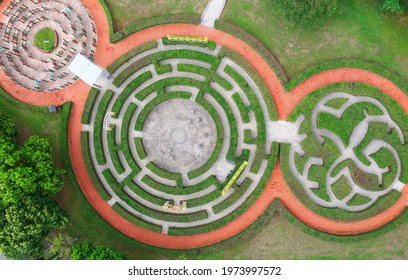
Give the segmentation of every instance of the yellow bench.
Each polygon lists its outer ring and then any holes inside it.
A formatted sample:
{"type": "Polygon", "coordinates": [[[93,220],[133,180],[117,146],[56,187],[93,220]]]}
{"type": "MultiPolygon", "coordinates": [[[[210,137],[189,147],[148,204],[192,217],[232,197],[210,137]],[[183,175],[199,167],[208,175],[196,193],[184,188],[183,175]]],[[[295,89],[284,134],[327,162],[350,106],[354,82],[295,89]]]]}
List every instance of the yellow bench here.
{"type": "Polygon", "coordinates": [[[182,42],[199,43],[208,43],[208,37],[203,37],[185,36],[171,35],[167,35],[167,39],[170,41],[177,42],[182,42]]]}
{"type": "Polygon", "coordinates": [[[232,178],[229,181],[222,191],[222,195],[224,196],[231,187],[233,184],[235,182],[246,167],[248,164],[248,162],[246,161],[244,161],[239,168],[232,178]]]}

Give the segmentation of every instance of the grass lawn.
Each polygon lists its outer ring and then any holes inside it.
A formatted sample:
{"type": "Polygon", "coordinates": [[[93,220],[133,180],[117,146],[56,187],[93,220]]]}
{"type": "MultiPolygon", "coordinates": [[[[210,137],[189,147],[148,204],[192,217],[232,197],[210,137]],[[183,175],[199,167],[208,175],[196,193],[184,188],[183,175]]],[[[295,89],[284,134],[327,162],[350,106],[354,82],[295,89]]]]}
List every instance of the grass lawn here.
{"type": "Polygon", "coordinates": [[[292,78],[307,68],[331,60],[353,58],[368,61],[382,65],[397,73],[407,80],[408,74],[405,70],[408,66],[408,36],[407,32],[408,22],[401,22],[397,15],[382,11],[381,7],[382,1],[347,0],[339,1],[339,8],[332,17],[315,27],[294,25],[285,20],[282,10],[275,6],[271,0],[236,0],[228,1],[221,20],[229,22],[245,30],[260,41],[278,60],[289,78],[292,78]]]}
{"type": "Polygon", "coordinates": [[[115,32],[120,30],[129,25],[137,23],[142,20],[156,17],[172,15],[192,15],[201,16],[207,4],[207,1],[181,0],[140,0],[136,1],[122,0],[104,0],[110,10],[113,19],[115,32]]]}
{"type": "Polygon", "coordinates": [[[42,50],[52,52],[55,48],[54,43],[55,45],[55,40],[56,40],[54,32],[51,28],[44,28],[37,32],[34,39],[34,44],[39,48],[42,50]]]}

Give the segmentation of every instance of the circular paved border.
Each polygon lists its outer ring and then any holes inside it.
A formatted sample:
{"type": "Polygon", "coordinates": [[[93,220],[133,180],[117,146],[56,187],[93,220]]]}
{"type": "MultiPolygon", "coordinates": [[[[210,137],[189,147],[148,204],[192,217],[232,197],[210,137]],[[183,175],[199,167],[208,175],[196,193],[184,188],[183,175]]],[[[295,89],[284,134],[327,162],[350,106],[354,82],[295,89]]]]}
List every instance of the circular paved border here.
{"type": "MultiPolygon", "coordinates": [[[[280,199],[293,215],[305,224],[317,230],[339,235],[347,235],[367,232],[378,228],[388,223],[404,210],[408,201],[408,187],[403,188],[401,197],[396,204],[381,214],[369,219],[356,222],[343,223],[332,221],[317,215],[300,203],[286,185],[281,172],[279,162],[277,163],[269,181],[263,192],[256,202],[242,215],[232,222],[223,227],[208,233],[190,236],[171,236],[151,232],[137,227],[123,219],[111,209],[108,203],[99,196],[86,171],[84,160],[81,156],[80,133],[82,127],[81,116],[90,87],[79,81],[68,90],[64,90],[52,93],[39,93],[17,86],[0,71],[1,86],[14,97],[24,102],[36,105],[63,104],[66,100],[74,102],[69,125],[69,142],[70,154],[74,170],[81,188],[88,200],[100,215],[114,227],[126,235],[139,241],[155,246],[177,249],[187,249],[210,245],[226,239],[244,230],[260,216],[275,198],[280,199]]],[[[103,8],[97,1],[87,0],[82,0],[93,16],[100,36],[98,50],[95,60],[100,66],[105,67],[117,59],[120,55],[133,48],[149,41],[158,39],[168,34],[198,36],[208,36],[210,40],[232,49],[248,61],[265,82],[275,102],[280,120],[284,120],[299,101],[317,88],[337,82],[362,82],[378,88],[396,100],[408,115],[408,98],[403,91],[390,81],[374,73],[364,70],[352,68],[342,68],[322,72],[308,79],[286,94],[276,75],[256,51],[237,38],[224,32],[207,27],[187,24],[175,24],[159,26],[146,29],[131,36],[114,45],[110,43],[108,23],[103,8]]],[[[4,9],[11,0],[5,0],[0,5],[0,9],[4,9]]]]}

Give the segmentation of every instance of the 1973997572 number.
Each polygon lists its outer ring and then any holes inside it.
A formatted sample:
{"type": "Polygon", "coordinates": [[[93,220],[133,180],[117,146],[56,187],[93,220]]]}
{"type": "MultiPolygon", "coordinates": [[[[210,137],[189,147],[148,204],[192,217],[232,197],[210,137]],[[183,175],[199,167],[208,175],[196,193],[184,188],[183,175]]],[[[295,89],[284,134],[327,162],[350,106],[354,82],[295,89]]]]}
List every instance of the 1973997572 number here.
{"type": "Polygon", "coordinates": [[[281,268],[279,267],[265,267],[259,266],[261,267],[223,267],[222,270],[222,275],[268,275],[273,276],[271,275],[281,276],[281,268]]]}

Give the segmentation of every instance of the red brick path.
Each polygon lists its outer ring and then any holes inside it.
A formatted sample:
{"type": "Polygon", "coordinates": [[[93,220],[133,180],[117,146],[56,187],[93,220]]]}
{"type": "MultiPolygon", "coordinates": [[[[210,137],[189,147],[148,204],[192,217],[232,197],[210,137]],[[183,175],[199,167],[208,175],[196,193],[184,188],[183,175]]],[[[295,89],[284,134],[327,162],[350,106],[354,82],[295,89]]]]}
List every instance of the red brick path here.
{"type": "MultiPolygon", "coordinates": [[[[300,203],[287,186],[281,173],[279,162],[277,163],[270,180],[258,200],[242,215],[230,223],[216,230],[202,234],[190,236],[173,236],[155,233],[142,229],[128,222],[111,209],[108,203],[99,196],[88,175],[82,155],[80,142],[81,122],[81,116],[90,87],[80,81],[65,90],[49,93],[40,93],[23,88],[12,83],[4,73],[0,71],[1,86],[14,97],[24,102],[37,105],[61,104],[68,100],[74,103],[69,126],[69,142],[70,154],[74,171],[83,192],[97,212],[114,227],[126,235],[137,240],[151,245],[168,248],[185,249],[205,246],[217,243],[241,232],[257,219],[271,203],[275,199],[280,199],[293,215],[305,224],[318,230],[329,233],[343,235],[362,233],[376,229],[391,221],[405,209],[408,201],[408,187],[404,188],[402,197],[394,206],[379,215],[369,219],[357,222],[343,223],[332,221],[317,215],[300,203]]],[[[127,51],[143,43],[161,38],[167,34],[182,35],[207,36],[218,44],[234,50],[249,62],[266,83],[277,108],[279,119],[285,120],[296,104],[309,93],[318,88],[330,84],[343,81],[352,82],[361,82],[375,86],[399,102],[408,115],[408,98],[402,91],[387,79],[367,71],[356,69],[339,69],[322,72],[312,77],[304,82],[287,94],[274,73],[263,59],[249,46],[237,38],[221,31],[201,26],[186,24],[163,25],[143,30],[115,44],[109,43],[109,32],[107,20],[103,10],[98,1],[92,0],[82,0],[93,16],[97,27],[98,37],[98,47],[95,59],[98,64],[105,67],[127,51]]],[[[0,3],[0,9],[4,10],[10,0],[0,3]]]]}

